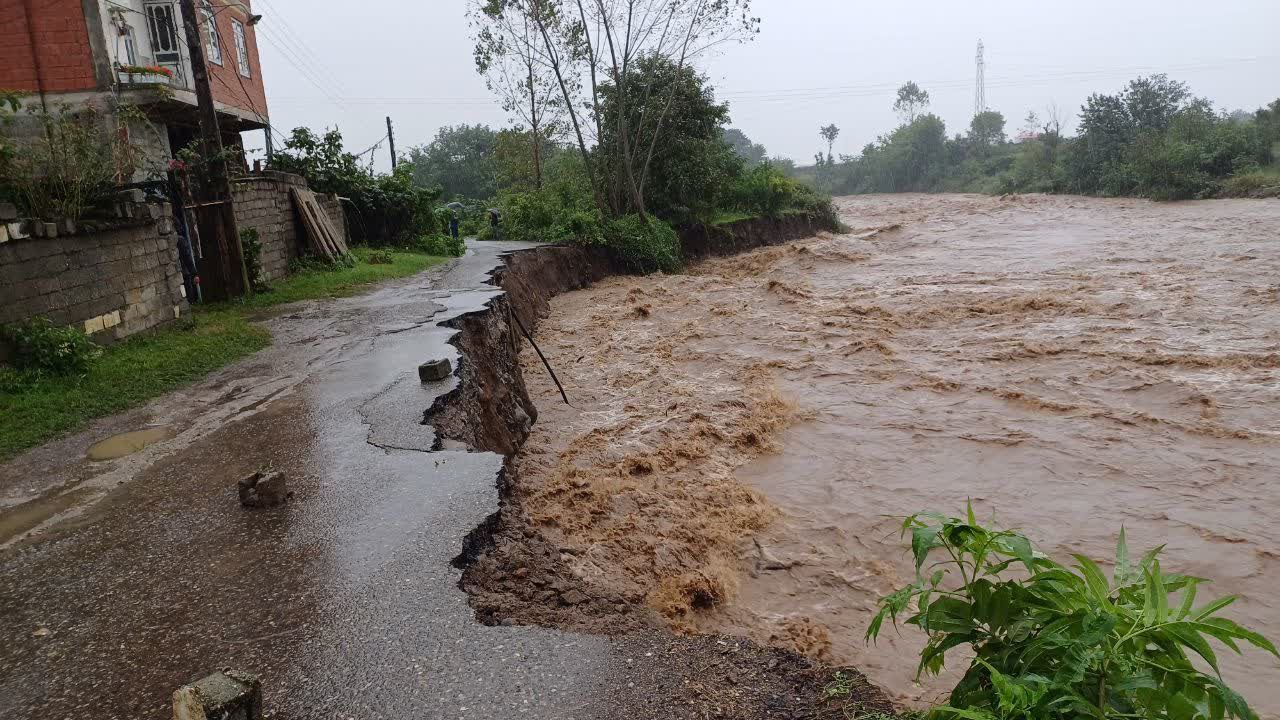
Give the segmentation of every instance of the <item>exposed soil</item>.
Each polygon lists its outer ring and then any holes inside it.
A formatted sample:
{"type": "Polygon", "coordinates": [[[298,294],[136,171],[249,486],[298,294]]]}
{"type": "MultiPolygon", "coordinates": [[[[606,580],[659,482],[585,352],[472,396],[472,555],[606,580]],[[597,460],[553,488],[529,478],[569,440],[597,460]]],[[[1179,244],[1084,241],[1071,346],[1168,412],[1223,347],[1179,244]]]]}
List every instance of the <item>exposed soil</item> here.
{"type": "MultiPolygon", "coordinates": [[[[736,578],[734,546],[742,532],[763,527],[774,517],[759,495],[732,481],[732,470],[750,457],[771,450],[773,433],[795,417],[794,409],[772,390],[768,367],[750,368],[698,411],[660,431],[667,441],[644,456],[618,456],[600,473],[597,464],[612,444],[602,435],[580,445],[581,464],[561,457],[555,489],[535,498],[524,492],[518,478],[525,467],[512,450],[521,446],[537,413],[525,392],[524,376],[534,373],[551,383],[532,348],[516,367],[512,335],[537,326],[556,294],[584,286],[611,273],[608,261],[596,252],[549,246],[508,256],[497,278],[508,294],[458,321],[459,385],[426,413],[425,421],[438,430],[437,444],[457,443],[510,456],[500,483],[503,507],[469,535],[455,564],[464,570],[462,583],[480,622],[492,625],[530,624],[614,636],[619,652],[636,656],[608,686],[599,715],[609,718],[828,718],[858,711],[892,712],[893,706],[882,692],[853,670],[838,671],[796,653],[764,647],[750,640],[709,636],[682,638],[669,633],[666,623],[716,605],[731,595],[736,578]],[[595,519],[611,516],[607,494],[594,489],[598,486],[660,514],[672,540],[659,549],[629,545],[627,537],[644,538],[644,513],[594,527],[611,555],[590,555],[553,528],[592,531],[595,519]],[[640,579],[643,565],[629,559],[636,552],[651,552],[661,559],[640,579]],[[685,513],[685,507],[718,506],[710,519],[685,513]],[[685,472],[653,489],[655,477],[666,476],[673,467],[685,472]],[[557,504],[568,497],[574,506],[563,513],[557,504]],[[842,691],[833,695],[824,691],[836,680],[842,691]]],[[[690,406],[707,395],[687,386],[681,393],[690,406]]],[[[637,420],[661,408],[634,408],[637,420]]]]}
{"type": "MultiPolygon", "coordinates": [[[[1280,393],[1280,299],[1274,279],[1280,268],[1280,202],[1220,201],[1169,204],[1060,197],[905,196],[846,198],[839,203],[850,234],[825,235],[694,264],[684,276],[615,277],[556,298],[536,336],[574,403],[565,407],[536,355],[525,349],[520,364],[540,418],[513,462],[495,545],[473,563],[463,582],[484,619],[614,632],[665,624],[681,632],[734,633],[827,662],[855,664],[904,703],[932,702],[955,682],[952,674],[920,687],[910,681],[921,639],[907,632],[870,649],[860,639],[879,596],[904,582],[912,570],[887,517],[928,509],[957,512],[971,496],[983,514],[1025,529],[1046,552],[1108,558],[1121,523],[1136,547],[1166,543],[1169,567],[1214,579],[1217,594],[1240,593],[1233,617],[1271,637],[1280,633],[1271,591],[1280,539],[1266,509],[1280,502],[1274,407],[1280,393]]],[[[1227,677],[1265,717],[1280,717],[1280,687],[1248,657],[1227,660],[1227,677]]]]}

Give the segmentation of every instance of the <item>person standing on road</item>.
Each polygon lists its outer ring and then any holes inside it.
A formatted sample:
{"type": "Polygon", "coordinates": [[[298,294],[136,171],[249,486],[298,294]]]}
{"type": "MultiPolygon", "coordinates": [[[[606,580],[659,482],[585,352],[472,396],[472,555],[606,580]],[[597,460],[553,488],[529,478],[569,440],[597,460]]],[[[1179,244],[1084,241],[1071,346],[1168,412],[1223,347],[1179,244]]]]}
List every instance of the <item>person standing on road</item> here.
{"type": "Polygon", "coordinates": [[[456,208],[452,208],[449,221],[449,228],[450,234],[454,241],[459,240],[460,211],[456,208]]]}
{"type": "Polygon", "coordinates": [[[501,240],[500,219],[500,211],[496,208],[491,208],[488,210],[492,234],[492,240],[501,240]]]}

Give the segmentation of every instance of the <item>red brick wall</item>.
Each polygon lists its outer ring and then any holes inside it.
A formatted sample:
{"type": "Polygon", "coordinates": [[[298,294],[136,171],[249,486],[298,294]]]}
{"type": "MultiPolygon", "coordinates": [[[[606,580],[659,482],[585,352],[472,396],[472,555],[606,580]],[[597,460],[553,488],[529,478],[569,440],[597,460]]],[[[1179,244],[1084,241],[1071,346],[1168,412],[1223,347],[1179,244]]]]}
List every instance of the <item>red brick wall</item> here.
{"type": "Polygon", "coordinates": [[[29,4],[23,0],[0,0],[0,88],[36,92],[42,88],[46,93],[95,89],[96,83],[87,25],[80,0],[28,0],[33,16],[28,18],[25,8],[29,4]],[[32,58],[31,39],[34,34],[39,62],[38,83],[36,62],[32,58]]]}
{"type": "Polygon", "coordinates": [[[228,0],[212,0],[222,52],[222,66],[208,62],[211,75],[211,86],[215,100],[265,117],[268,113],[261,67],[258,56],[256,28],[248,25],[248,16],[241,10],[248,5],[228,0]],[[232,26],[233,19],[244,25],[248,51],[251,77],[244,77],[239,74],[236,46],[232,26]]]}

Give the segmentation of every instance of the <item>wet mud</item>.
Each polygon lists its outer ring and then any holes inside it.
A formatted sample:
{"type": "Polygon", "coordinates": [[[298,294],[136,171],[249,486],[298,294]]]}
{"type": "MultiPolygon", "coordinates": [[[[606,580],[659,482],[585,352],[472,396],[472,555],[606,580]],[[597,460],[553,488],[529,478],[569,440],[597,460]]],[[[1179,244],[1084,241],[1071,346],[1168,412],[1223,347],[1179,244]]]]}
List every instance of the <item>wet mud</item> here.
{"type": "MultiPolygon", "coordinates": [[[[508,469],[507,506],[492,547],[476,555],[463,581],[479,614],[492,622],[527,622],[594,629],[662,624],[687,632],[730,633],[834,663],[853,664],[907,705],[934,702],[959,678],[960,657],[942,677],[917,686],[912,680],[919,635],[890,633],[871,649],[861,639],[878,597],[912,577],[893,519],[920,510],[960,511],[971,497],[981,515],[1024,529],[1045,552],[1108,558],[1123,524],[1134,547],[1164,544],[1169,568],[1215,579],[1211,592],[1241,595],[1232,617],[1272,637],[1280,636],[1280,617],[1270,591],[1280,555],[1280,529],[1270,518],[1280,457],[1274,408],[1280,394],[1280,201],[1168,203],[1065,197],[902,196],[842,198],[841,218],[852,229],[696,263],[680,276],[616,277],[557,298],[535,334],[573,401],[566,407],[531,350],[520,358],[539,419],[508,469]],[[536,593],[502,578],[543,578],[536,593]]],[[[1225,660],[1225,675],[1264,717],[1280,717],[1276,662],[1250,654],[1225,660]]]]}

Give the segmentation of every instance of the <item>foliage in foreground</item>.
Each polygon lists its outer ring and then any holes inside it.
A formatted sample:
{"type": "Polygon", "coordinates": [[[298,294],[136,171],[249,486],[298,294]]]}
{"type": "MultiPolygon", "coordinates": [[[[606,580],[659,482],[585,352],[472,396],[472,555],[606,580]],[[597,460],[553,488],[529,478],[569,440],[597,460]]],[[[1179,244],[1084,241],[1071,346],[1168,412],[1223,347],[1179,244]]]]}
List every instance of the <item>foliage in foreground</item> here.
{"type": "Polygon", "coordinates": [[[54,325],[48,318],[38,317],[22,322],[0,327],[0,338],[9,348],[11,353],[10,362],[14,369],[31,377],[46,377],[70,375],[83,372],[100,353],[99,349],[80,328],[54,325]]]}
{"type": "Polygon", "coordinates": [[[1238,653],[1246,643],[1280,657],[1271,641],[1218,614],[1236,599],[1230,596],[1197,605],[1197,589],[1205,579],[1163,572],[1159,559],[1162,546],[1147,553],[1134,565],[1121,530],[1111,579],[1092,559],[1076,554],[1074,566],[1066,567],[1035,551],[1025,535],[978,525],[971,506],[965,520],[927,513],[910,517],[903,524],[904,537],[909,532],[918,577],[913,583],[883,598],[867,633],[868,640],[878,637],[886,620],[894,621],[913,606],[916,610],[906,621],[929,635],[917,673],[940,673],[948,650],[968,645],[976,656],[944,706],[934,709],[933,716],[985,720],[1024,718],[1168,718],[1172,720],[1257,718],[1245,701],[1222,681],[1212,639],[1238,653]],[[1194,657],[1212,672],[1200,671],[1194,657]]]}

